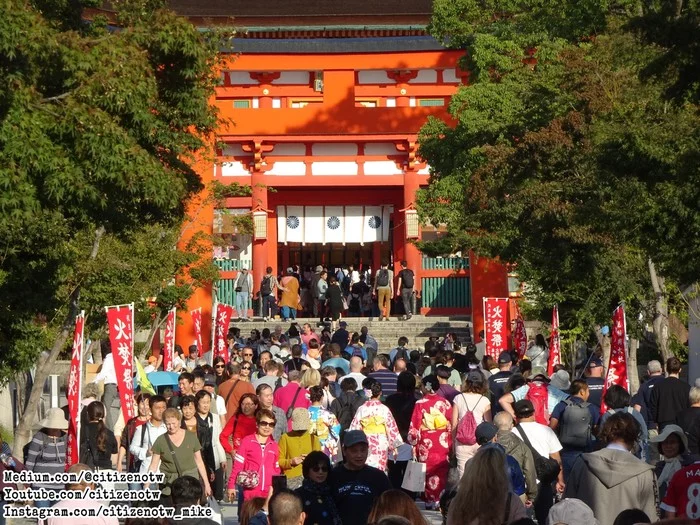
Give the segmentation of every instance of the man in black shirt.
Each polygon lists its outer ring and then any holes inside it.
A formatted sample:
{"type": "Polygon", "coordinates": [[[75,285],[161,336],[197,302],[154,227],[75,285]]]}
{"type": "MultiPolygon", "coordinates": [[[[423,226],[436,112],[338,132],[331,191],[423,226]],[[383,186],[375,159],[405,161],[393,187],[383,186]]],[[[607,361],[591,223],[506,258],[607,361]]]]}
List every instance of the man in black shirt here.
{"type": "Polygon", "coordinates": [[[684,431],[688,439],[688,448],[691,454],[697,455],[700,454],[700,387],[696,386],[690,389],[689,397],[690,407],[677,415],[677,423],[684,431]]]}
{"type": "Polygon", "coordinates": [[[651,418],[655,421],[658,426],[658,432],[661,433],[666,425],[675,423],[677,414],[690,407],[689,397],[690,385],[678,378],[681,370],[681,364],[679,359],[673,356],[667,360],[666,365],[667,377],[656,385],[652,391],[649,409],[651,418]]]}
{"type": "Polygon", "coordinates": [[[502,410],[498,402],[498,400],[505,394],[504,390],[509,378],[512,374],[511,370],[512,360],[511,352],[503,351],[498,358],[498,362],[499,372],[489,377],[489,388],[491,395],[491,399],[492,415],[494,415],[502,410]]]}
{"type": "Polygon", "coordinates": [[[588,373],[585,379],[589,389],[589,395],[588,402],[595,405],[600,406],[602,402],[602,396],[605,380],[603,376],[605,371],[602,360],[595,356],[590,359],[588,366],[588,373]]]}
{"type": "Polygon", "coordinates": [[[344,320],[339,322],[339,327],[333,334],[331,339],[331,343],[336,343],[340,346],[341,350],[346,348],[348,346],[350,339],[350,335],[347,329],[347,324],[344,320]]]}
{"type": "Polygon", "coordinates": [[[366,525],[373,504],[380,495],[391,488],[388,478],[382,471],[373,467],[366,465],[368,454],[368,442],[366,434],[360,430],[352,430],[344,432],[342,449],[344,461],[333,469],[329,480],[336,506],[341,517],[343,525],[366,525]]]}
{"type": "MultiPolygon", "coordinates": [[[[655,386],[665,379],[661,363],[657,360],[650,360],[647,365],[648,378],[640,387],[637,393],[633,398],[634,405],[634,409],[641,413],[645,420],[648,430],[648,436],[650,441],[658,435],[658,428],[652,416],[649,408],[651,405],[651,395],[655,386]]],[[[659,461],[658,449],[655,447],[649,447],[649,459],[653,461],[659,461]]]]}
{"type": "Polygon", "coordinates": [[[398,284],[396,292],[396,296],[402,298],[405,314],[403,319],[407,320],[411,318],[413,314],[414,275],[413,271],[407,268],[407,261],[403,260],[400,262],[402,270],[398,274],[398,284]]]}

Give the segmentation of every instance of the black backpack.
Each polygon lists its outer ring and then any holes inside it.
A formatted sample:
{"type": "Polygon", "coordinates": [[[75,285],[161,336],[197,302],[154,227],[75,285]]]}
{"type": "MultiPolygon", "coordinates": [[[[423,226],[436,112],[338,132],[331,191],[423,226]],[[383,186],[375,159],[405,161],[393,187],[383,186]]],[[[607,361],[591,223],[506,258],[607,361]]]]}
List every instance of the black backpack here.
{"type": "Polygon", "coordinates": [[[382,269],[378,272],[377,276],[376,285],[379,287],[385,287],[389,285],[389,273],[388,269],[382,269]]]}
{"type": "Polygon", "coordinates": [[[413,288],[414,284],[414,274],[411,269],[406,269],[402,271],[402,287],[405,288],[413,288]]]}
{"type": "Polygon", "coordinates": [[[559,440],[562,445],[583,449],[589,445],[591,437],[592,417],[589,409],[590,403],[585,402],[578,404],[568,399],[564,401],[566,405],[559,422],[559,440]]]}
{"type": "Polygon", "coordinates": [[[403,347],[399,347],[398,346],[397,351],[391,363],[392,367],[393,367],[397,359],[404,359],[406,363],[408,363],[410,359],[409,358],[409,352],[403,347]]]}
{"type": "Polygon", "coordinates": [[[360,396],[356,394],[352,400],[348,401],[347,398],[347,393],[344,397],[342,394],[337,400],[338,404],[338,411],[336,415],[337,418],[342,430],[347,430],[351,424],[357,410],[365,401],[360,396]]]}
{"type": "Polygon", "coordinates": [[[271,276],[267,276],[262,279],[262,281],[260,291],[263,296],[269,295],[272,293],[271,282],[271,276]]]}

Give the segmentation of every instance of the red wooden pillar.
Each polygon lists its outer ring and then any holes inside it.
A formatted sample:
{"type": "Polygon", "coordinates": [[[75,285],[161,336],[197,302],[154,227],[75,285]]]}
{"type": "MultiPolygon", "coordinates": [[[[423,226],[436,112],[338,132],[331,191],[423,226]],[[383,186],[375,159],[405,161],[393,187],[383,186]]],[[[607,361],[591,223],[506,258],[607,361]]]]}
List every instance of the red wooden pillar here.
{"type": "MultiPolygon", "coordinates": [[[[475,342],[480,342],[478,335],[480,331],[484,329],[483,297],[493,297],[508,298],[508,289],[507,272],[506,267],[497,260],[489,259],[482,257],[478,257],[470,252],[470,268],[471,288],[472,296],[471,300],[472,306],[472,319],[475,342]]],[[[508,326],[508,337],[510,337],[510,326],[508,326]]]]}
{"type": "MultiPolygon", "coordinates": [[[[405,246],[404,251],[404,257],[407,262],[407,267],[415,273],[415,289],[418,293],[421,289],[421,253],[415,245],[407,239],[407,227],[406,214],[405,210],[402,214],[403,227],[402,227],[405,246]]],[[[404,203],[403,208],[415,209],[416,192],[419,190],[418,174],[415,170],[409,169],[404,173],[403,199],[404,203]]]]}
{"type": "MultiPolygon", "coordinates": [[[[259,287],[268,265],[268,239],[259,239],[253,238],[252,260],[253,268],[252,267],[254,295],[259,291],[259,287]]],[[[252,198],[253,210],[258,209],[267,210],[268,198],[267,187],[263,185],[263,173],[255,169],[251,174],[252,198]]],[[[269,238],[269,231],[267,236],[269,238]]]]}

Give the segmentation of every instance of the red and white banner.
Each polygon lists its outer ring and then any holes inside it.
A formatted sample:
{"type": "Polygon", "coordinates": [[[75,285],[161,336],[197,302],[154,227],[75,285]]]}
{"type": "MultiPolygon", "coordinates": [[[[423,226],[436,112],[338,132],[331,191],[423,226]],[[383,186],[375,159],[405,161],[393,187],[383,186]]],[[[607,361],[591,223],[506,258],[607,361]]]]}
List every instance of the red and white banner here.
{"type": "Polygon", "coordinates": [[[549,349],[549,356],[547,370],[547,375],[551,377],[554,372],[554,366],[560,364],[561,364],[561,352],[559,328],[559,320],[558,305],[553,306],[552,319],[552,324],[549,349]]]}
{"type": "Polygon", "coordinates": [[[524,322],[522,318],[518,317],[515,321],[514,330],[513,340],[514,344],[514,348],[518,355],[518,360],[521,360],[524,356],[527,349],[527,337],[526,330],[524,322]]]}
{"type": "Polygon", "coordinates": [[[198,355],[204,355],[204,350],[202,346],[202,311],[201,307],[191,311],[190,313],[194,327],[195,337],[195,343],[197,346],[198,351],[198,355]]]}
{"type": "MultiPolygon", "coordinates": [[[[611,346],[610,359],[607,370],[606,379],[603,390],[603,399],[609,387],[615,385],[619,385],[629,391],[629,386],[627,366],[626,335],[626,323],[624,307],[621,305],[617,307],[613,313],[611,337],[611,346]]],[[[601,403],[601,414],[605,413],[607,407],[604,400],[601,403]]]]}
{"type": "Polygon", "coordinates": [[[67,392],[67,397],[69,413],[69,426],[67,436],[66,469],[79,462],[80,409],[81,397],[82,373],[82,363],[84,343],[83,338],[85,317],[82,311],[76,318],[75,330],[71,355],[71,362],[67,392]]]}
{"type": "Polygon", "coordinates": [[[118,389],[124,421],[128,421],[135,416],[133,398],[134,389],[133,382],[134,323],[133,304],[106,307],[110,338],[118,389]]]}
{"type": "Polygon", "coordinates": [[[176,308],[172,308],[167,315],[164,338],[163,351],[163,371],[172,371],[174,357],[174,353],[176,322],[176,308]]]}
{"type": "Polygon", "coordinates": [[[486,347],[485,353],[497,359],[500,353],[507,350],[508,342],[507,334],[508,298],[483,298],[484,323],[484,327],[486,347]]]}
{"type": "Polygon", "coordinates": [[[226,338],[228,331],[231,317],[233,316],[234,307],[223,303],[217,303],[216,308],[215,346],[214,357],[222,357],[228,363],[230,356],[228,351],[226,338]]]}

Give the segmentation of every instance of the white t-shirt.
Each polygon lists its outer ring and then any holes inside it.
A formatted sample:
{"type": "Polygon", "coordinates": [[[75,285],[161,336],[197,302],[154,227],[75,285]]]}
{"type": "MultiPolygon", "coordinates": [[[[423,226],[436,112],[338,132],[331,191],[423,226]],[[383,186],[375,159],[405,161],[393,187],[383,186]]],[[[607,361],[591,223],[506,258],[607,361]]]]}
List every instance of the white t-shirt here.
{"type": "Polygon", "coordinates": [[[359,373],[349,373],[341,378],[341,383],[343,379],[348,378],[352,378],[356,380],[357,384],[357,389],[355,390],[362,390],[362,383],[366,377],[363,374],[359,373]]]}
{"type": "Polygon", "coordinates": [[[489,397],[474,393],[461,393],[453,399],[453,409],[457,409],[458,413],[458,420],[461,420],[465,415],[468,409],[472,411],[475,421],[477,425],[484,421],[484,413],[490,409],[490,402],[489,397]]]}
{"type": "Polygon", "coordinates": [[[216,414],[220,416],[225,416],[227,412],[226,408],[226,404],[224,399],[222,396],[218,395],[216,397],[216,414]]]}
{"type": "MultiPolygon", "coordinates": [[[[543,457],[547,458],[552,454],[558,452],[563,448],[555,432],[549,427],[533,421],[534,422],[523,422],[520,424],[527,435],[533,448],[543,457]]],[[[512,432],[522,439],[522,436],[517,428],[513,427],[512,432]]]]}

